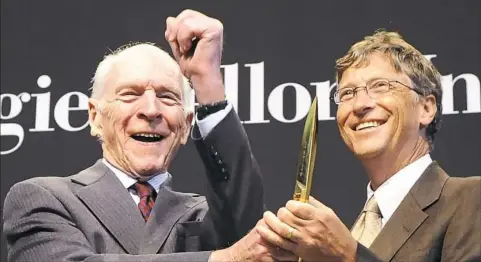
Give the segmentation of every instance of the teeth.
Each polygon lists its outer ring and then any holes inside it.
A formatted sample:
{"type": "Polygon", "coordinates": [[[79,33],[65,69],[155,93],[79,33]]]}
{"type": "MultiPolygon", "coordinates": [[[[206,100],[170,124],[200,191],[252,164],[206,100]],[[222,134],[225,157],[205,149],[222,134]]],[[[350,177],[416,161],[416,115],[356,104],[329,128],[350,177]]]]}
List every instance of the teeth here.
{"type": "Polygon", "coordinates": [[[157,134],[145,133],[138,133],[140,134],[136,134],[136,136],[150,137],[155,138],[153,137],[157,138],[160,138],[161,136],[157,134]]]}
{"type": "Polygon", "coordinates": [[[372,127],[376,127],[380,125],[381,125],[381,123],[376,121],[368,121],[370,122],[365,122],[360,124],[356,127],[356,131],[366,128],[372,127]]]}

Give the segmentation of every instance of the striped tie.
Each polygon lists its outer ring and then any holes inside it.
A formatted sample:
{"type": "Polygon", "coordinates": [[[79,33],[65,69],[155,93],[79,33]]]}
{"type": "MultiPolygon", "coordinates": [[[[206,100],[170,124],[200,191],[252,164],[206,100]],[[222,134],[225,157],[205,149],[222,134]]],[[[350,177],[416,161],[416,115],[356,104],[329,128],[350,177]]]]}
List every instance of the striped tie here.
{"type": "Polygon", "coordinates": [[[374,195],[369,199],[366,205],[358,220],[354,226],[351,232],[352,236],[360,243],[369,249],[370,246],[381,230],[381,213],[374,195]]]}
{"type": "Polygon", "coordinates": [[[137,193],[140,198],[140,203],[139,201],[138,207],[142,215],[146,222],[147,222],[150,217],[156,196],[156,192],[152,186],[149,183],[145,182],[137,182],[136,181],[135,186],[137,193]]]}

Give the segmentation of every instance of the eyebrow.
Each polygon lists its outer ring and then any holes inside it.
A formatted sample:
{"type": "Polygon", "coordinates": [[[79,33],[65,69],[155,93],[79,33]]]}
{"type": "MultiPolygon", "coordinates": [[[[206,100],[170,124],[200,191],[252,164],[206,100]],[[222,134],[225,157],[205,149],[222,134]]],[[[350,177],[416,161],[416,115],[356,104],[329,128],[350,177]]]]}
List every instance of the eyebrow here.
{"type": "MultiPolygon", "coordinates": [[[[145,89],[145,86],[141,85],[133,84],[124,84],[115,88],[116,93],[117,92],[124,89],[128,88],[137,89],[145,89]]],[[[156,91],[175,90],[176,88],[170,86],[166,86],[162,85],[163,86],[153,86],[153,87],[156,91]]]]}
{"type": "MultiPolygon", "coordinates": [[[[346,84],[344,87],[341,88],[338,88],[338,90],[340,90],[350,88],[355,88],[363,85],[355,85],[351,83],[346,84]]],[[[382,79],[386,79],[388,78],[380,77],[373,77],[369,79],[366,82],[366,84],[371,82],[374,81],[382,79]]]]}
{"type": "MultiPolygon", "coordinates": [[[[174,94],[176,98],[177,98],[181,99],[183,95],[182,94],[182,89],[179,90],[180,92],[177,91],[178,88],[167,86],[161,85],[163,86],[157,86],[153,87],[156,92],[156,93],[163,92],[168,92],[174,94]]],[[[115,88],[115,92],[116,94],[122,90],[130,88],[131,89],[139,90],[140,89],[145,89],[145,86],[141,85],[133,84],[124,84],[115,88]]]]}

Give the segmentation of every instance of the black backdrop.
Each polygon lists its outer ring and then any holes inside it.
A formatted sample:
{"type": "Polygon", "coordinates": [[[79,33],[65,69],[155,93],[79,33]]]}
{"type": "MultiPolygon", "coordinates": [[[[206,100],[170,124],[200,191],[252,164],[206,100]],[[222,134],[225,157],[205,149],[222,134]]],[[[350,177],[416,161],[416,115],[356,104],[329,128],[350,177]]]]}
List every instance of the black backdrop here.
{"type": "MultiPolygon", "coordinates": [[[[350,154],[340,138],[334,118],[336,107],[328,98],[328,91],[334,81],[334,60],[344,54],[352,43],[380,28],[398,31],[411,43],[431,58],[442,74],[445,96],[442,128],[437,137],[435,150],[432,155],[453,176],[481,175],[481,98],[480,94],[481,60],[481,1],[475,1],[332,1],[54,1],[30,1],[10,0],[1,2],[1,206],[8,191],[14,183],[35,176],[68,176],[90,165],[101,156],[101,150],[85,124],[87,119],[86,100],[94,70],[105,53],[129,42],[145,41],[154,42],[170,51],[163,37],[166,17],[176,15],[185,8],[197,10],[220,19],[225,26],[225,47],[223,61],[228,98],[234,101],[248,133],[253,150],[263,172],[268,207],[275,211],[292,196],[300,141],[307,108],[316,92],[320,96],[320,115],[317,160],[312,194],[332,208],[348,226],[352,224],[365,199],[366,179],[360,163],[350,154]]],[[[204,193],[206,185],[202,166],[193,144],[189,143],[178,155],[170,171],[174,177],[174,186],[177,190],[204,193]]],[[[2,260],[6,258],[4,236],[2,238],[2,260]]]]}

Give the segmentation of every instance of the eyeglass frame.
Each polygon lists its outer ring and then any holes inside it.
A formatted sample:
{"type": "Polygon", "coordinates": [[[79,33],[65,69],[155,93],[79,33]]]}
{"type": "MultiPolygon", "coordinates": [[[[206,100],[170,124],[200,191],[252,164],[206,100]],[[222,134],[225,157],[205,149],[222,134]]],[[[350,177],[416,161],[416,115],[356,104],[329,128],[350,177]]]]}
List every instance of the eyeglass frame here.
{"type": "Polygon", "coordinates": [[[348,102],[354,99],[357,94],[359,89],[363,89],[365,90],[367,95],[372,99],[376,99],[378,97],[374,98],[370,96],[368,89],[369,91],[368,87],[371,83],[375,83],[382,80],[387,81],[388,85],[388,89],[385,91],[381,93],[378,94],[380,95],[386,93],[396,87],[391,84],[393,83],[397,83],[415,92],[420,95],[424,96],[424,93],[416,89],[397,80],[391,80],[383,78],[377,78],[368,82],[366,85],[362,86],[352,87],[346,87],[339,89],[337,89],[334,93],[333,98],[332,98],[337,105],[342,104],[340,103],[348,102]],[[345,101],[341,101],[340,99],[339,94],[341,90],[345,90],[343,89],[351,89],[354,93],[353,97],[350,99],[345,101]],[[339,97],[337,100],[335,97],[339,97]]]}

